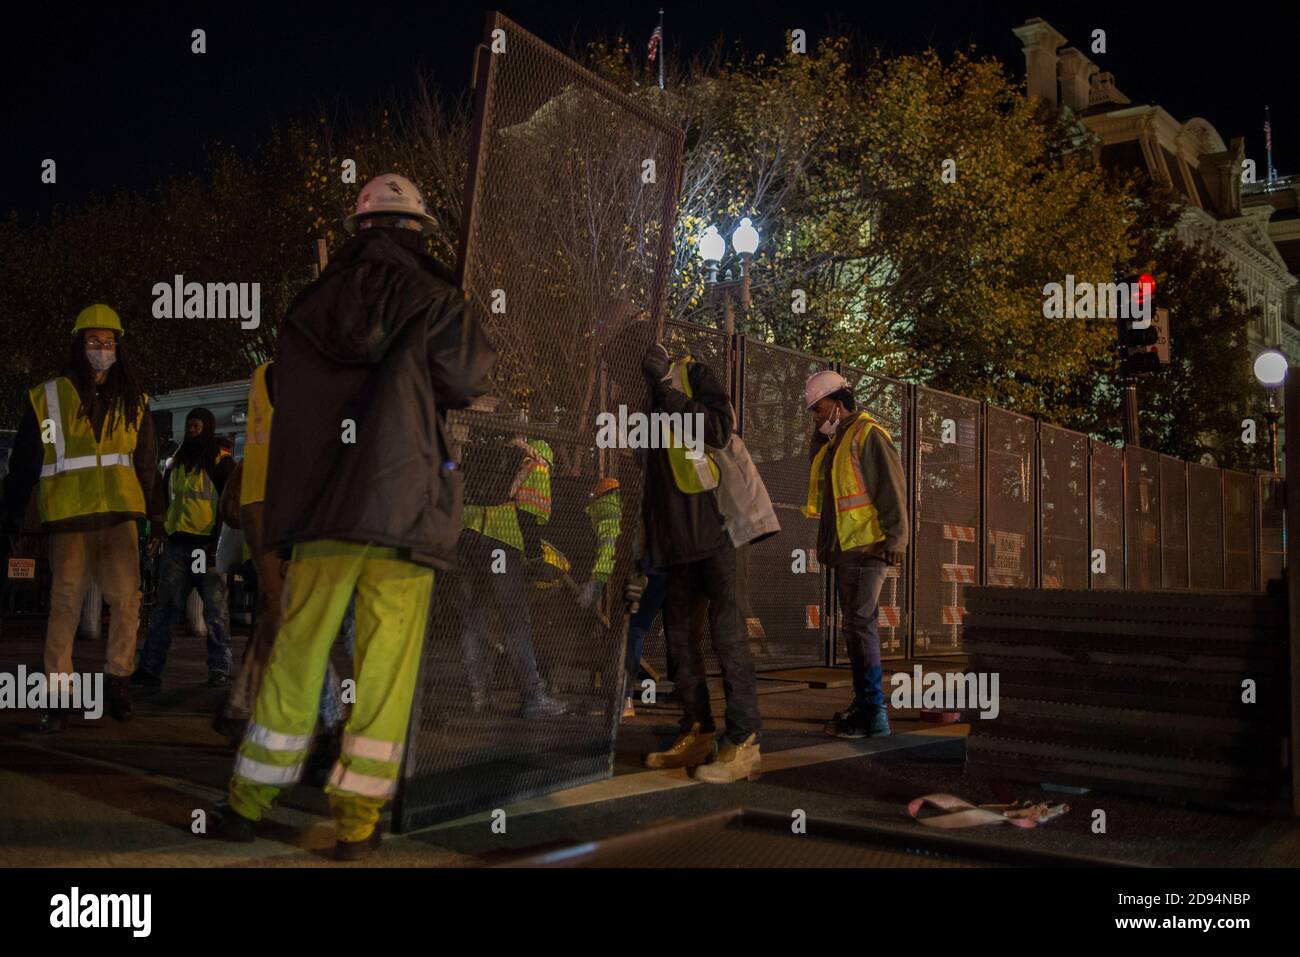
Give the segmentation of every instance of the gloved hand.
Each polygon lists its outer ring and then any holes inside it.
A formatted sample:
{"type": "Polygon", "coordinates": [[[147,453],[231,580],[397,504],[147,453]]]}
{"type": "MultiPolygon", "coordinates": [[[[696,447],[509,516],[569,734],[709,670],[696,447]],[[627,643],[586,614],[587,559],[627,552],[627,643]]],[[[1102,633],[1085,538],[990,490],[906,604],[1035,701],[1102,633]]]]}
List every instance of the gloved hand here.
{"type": "Polygon", "coordinates": [[[651,345],[643,358],[641,367],[644,374],[654,383],[659,382],[667,375],[671,364],[667,350],[661,343],[656,342],[651,345]]]}
{"type": "Polygon", "coordinates": [[[636,574],[628,578],[624,591],[624,601],[627,607],[627,614],[635,614],[639,609],[639,604],[648,583],[648,577],[641,574],[636,574]]]}
{"type": "Polygon", "coordinates": [[[581,607],[586,608],[590,607],[599,602],[604,590],[605,583],[597,580],[588,580],[580,589],[578,595],[578,601],[581,607]]]}

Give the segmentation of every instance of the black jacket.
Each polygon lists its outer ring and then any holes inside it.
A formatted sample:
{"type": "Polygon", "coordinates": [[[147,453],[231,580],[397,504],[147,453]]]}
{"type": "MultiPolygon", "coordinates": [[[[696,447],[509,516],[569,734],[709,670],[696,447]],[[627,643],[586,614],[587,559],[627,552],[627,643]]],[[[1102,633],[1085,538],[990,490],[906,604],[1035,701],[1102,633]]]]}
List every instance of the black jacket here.
{"type": "MultiPolygon", "coordinates": [[[[665,449],[653,449],[648,453],[644,507],[646,542],[654,564],[658,568],[704,559],[733,546],[724,528],[713,491],[687,495],[677,489],[665,449]]],[[[726,448],[734,428],[728,393],[711,369],[696,360],[688,366],[687,373],[693,395],[693,399],[661,382],[652,384],[653,411],[704,415],[703,443],[715,449],[726,448]]]]}
{"type": "Polygon", "coordinates": [[[871,429],[862,449],[860,466],[865,486],[877,511],[881,529],[887,535],[883,541],[844,552],[839,544],[832,490],[832,473],[834,456],[857,413],[849,413],[843,417],[833,437],[829,439],[819,431],[814,431],[810,451],[812,458],[828,442],[832,445],[822,462],[823,502],[818,526],[817,545],[818,562],[826,565],[861,564],[869,558],[885,559],[886,553],[905,550],[909,543],[906,484],[900,457],[895,445],[878,429],[871,429]]]}
{"type": "Polygon", "coordinates": [[[486,391],[495,354],[450,275],[423,252],[420,235],[406,230],[374,229],[361,231],[339,250],[324,272],[296,298],[280,328],[276,357],[275,416],[270,445],[265,516],[266,546],[282,550],[299,543],[328,538],[400,548],[411,561],[443,569],[451,567],[461,523],[462,489],[457,456],[444,422],[447,410],[463,408],[486,391]]]}

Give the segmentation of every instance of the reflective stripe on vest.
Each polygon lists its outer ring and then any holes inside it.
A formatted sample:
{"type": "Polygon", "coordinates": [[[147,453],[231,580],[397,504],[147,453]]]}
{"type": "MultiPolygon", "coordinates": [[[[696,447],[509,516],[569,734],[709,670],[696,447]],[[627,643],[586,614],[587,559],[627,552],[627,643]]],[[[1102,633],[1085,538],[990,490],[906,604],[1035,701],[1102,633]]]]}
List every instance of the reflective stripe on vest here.
{"type": "Polygon", "coordinates": [[[121,513],[145,517],[144,495],[134,468],[134,454],[148,396],[144,396],[134,421],[126,422],[121,402],[107,411],[98,440],[88,418],[82,414],[81,400],[73,383],[65,377],[58,377],[29,390],[28,394],[43,438],[47,421],[53,425],[52,441],[43,443],[43,457],[38,488],[38,504],[41,522],[56,522],[75,517],[103,513],[121,513]]]}
{"type": "MultiPolygon", "coordinates": [[[[696,494],[714,489],[718,486],[720,473],[716,464],[708,453],[703,453],[697,458],[690,458],[680,436],[673,430],[670,447],[666,450],[675,483],[679,491],[688,494],[696,494]]],[[[687,369],[692,359],[688,356],[672,365],[667,378],[673,387],[682,392],[689,398],[693,397],[687,369]]]]}
{"type": "MultiPolygon", "coordinates": [[[[883,541],[886,536],[881,528],[878,515],[861,471],[861,454],[871,430],[878,429],[892,442],[888,432],[866,412],[858,412],[838,444],[832,464],[832,491],[836,504],[836,531],[840,548],[846,551],[883,541]]],[[[803,513],[807,517],[817,517],[821,511],[823,491],[822,484],[825,456],[832,443],[827,443],[818,452],[811,465],[807,498],[803,513]]]]}
{"type": "Polygon", "coordinates": [[[273,410],[266,384],[266,371],[270,363],[261,364],[255,369],[251,378],[248,398],[247,423],[240,495],[241,506],[264,501],[269,457],[269,447],[273,410]]]}
{"type": "Polygon", "coordinates": [[[215,487],[205,469],[201,467],[192,472],[178,463],[171,471],[169,486],[170,499],[164,527],[169,535],[178,532],[207,536],[216,530],[218,497],[215,487]]]}
{"type": "Polygon", "coordinates": [[[462,527],[509,545],[522,552],[525,547],[516,509],[525,511],[537,517],[539,524],[547,524],[551,515],[551,488],[549,467],[543,462],[527,457],[516,474],[511,500],[502,504],[489,506],[467,505],[463,508],[462,527]]]}

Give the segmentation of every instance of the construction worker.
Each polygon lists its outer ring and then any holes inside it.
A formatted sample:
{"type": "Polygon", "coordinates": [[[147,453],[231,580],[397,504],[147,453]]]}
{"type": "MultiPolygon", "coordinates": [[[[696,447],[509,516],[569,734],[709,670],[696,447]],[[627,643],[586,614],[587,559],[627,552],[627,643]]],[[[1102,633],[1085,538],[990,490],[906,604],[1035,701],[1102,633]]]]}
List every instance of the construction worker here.
{"type": "Polygon", "coordinates": [[[415,184],[398,174],[385,174],[367,182],[346,225],[353,235],[292,304],[280,327],[275,368],[275,434],[269,450],[264,515],[264,548],[292,551],[283,593],[282,621],[231,780],[219,832],[226,839],[248,841],[281,790],[297,782],[308,754],[329,653],[352,598],[356,607],[355,701],[345,728],[342,752],[326,787],[337,826],[336,857],[358,860],[379,846],[379,812],[396,790],[436,570],[450,568],[460,525],[460,473],[444,417],[486,392],[495,355],[450,274],[427,254],[424,236],[434,223],[415,184]]]}
{"type": "Polygon", "coordinates": [[[589,501],[584,510],[589,521],[595,540],[595,549],[587,580],[581,587],[579,600],[583,607],[599,606],[614,568],[615,555],[622,525],[622,509],[618,479],[603,475],[592,487],[589,501]]]}
{"type": "MultiPolygon", "coordinates": [[[[488,604],[483,598],[491,596],[502,626],[505,648],[522,683],[523,694],[519,717],[565,714],[566,705],[548,695],[539,672],[533,641],[527,585],[529,579],[553,580],[560,575],[553,547],[549,562],[540,537],[541,528],[551,520],[551,470],[555,455],[545,440],[517,437],[506,443],[510,453],[504,472],[497,461],[494,475],[514,474],[503,500],[465,506],[459,551],[457,580],[463,657],[470,686],[471,708],[477,714],[487,707],[487,679],[482,658],[488,604]]],[[[483,469],[466,468],[471,489],[481,478],[494,485],[492,475],[483,475],[483,469]]],[[[479,488],[477,498],[500,499],[495,489],[479,488]]]]}
{"type": "MultiPolygon", "coordinates": [[[[664,615],[665,638],[676,665],[674,683],[683,711],[679,737],[666,751],[649,753],[644,762],[651,768],[696,766],[695,777],[713,784],[758,778],[762,762],[757,738],[760,722],[752,660],[736,599],[738,567],[736,549],[723,524],[714,490],[718,487],[719,469],[707,453],[693,459],[681,436],[675,436],[670,448],[651,449],[647,461],[644,516],[646,540],[652,566],[667,569],[664,615]],[[707,599],[712,644],[723,671],[726,694],[726,734],[720,747],[716,744],[701,644],[692,640],[692,610],[699,598],[707,599]]],[[[727,447],[735,426],[728,394],[709,366],[686,357],[672,364],[665,348],[656,342],[646,353],[641,366],[651,386],[653,411],[699,417],[704,446],[719,450],[727,447]]]]}
{"type": "MultiPolygon", "coordinates": [[[[39,518],[48,533],[52,582],[43,667],[51,683],[72,674],[72,646],[87,588],[96,584],[112,610],[105,666],[110,713],[121,722],[133,716],[128,681],[134,661],[141,599],[138,519],[159,518],[153,493],[157,475],[157,443],[146,395],[134,379],[121,342],[124,333],[120,318],[108,305],[94,304],[81,311],[74,322],[70,352],[62,374],[29,390],[29,404],[19,425],[5,483],[2,516],[5,534],[16,540],[31,493],[36,488],[39,518]]],[[[45,734],[62,730],[67,721],[52,700],[38,727],[45,734]]]]}
{"type": "Polygon", "coordinates": [[[206,628],[208,687],[224,687],[228,684],[232,662],[227,583],[225,574],[217,570],[216,549],[220,527],[218,501],[235,466],[233,457],[215,435],[215,418],[208,409],[193,408],[186,417],[185,437],[164,474],[162,485],[166,494],[166,517],[161,527],[154,525],[154,547],[161,550],[157,604],[137,668],[130,683],[147,689],[159,687],[176,626],[182,616],[191,591],[197,589],[201,597],[206,628]]]}
{"type": "Polygon", "coordinates": [[[909,540],[905,484],[900,456],[888,432],[867,411],[858,411],[850,384],[837,372],[826,370],[814,374],[806,381],[805,403],[812,416],[811,464],[805,517],[820,517],[817,539],[818,562],[834,569],[846,642],[851,657],[854,699],[849,709],[835,714],[826,727],[827,733],[847,739],[890,734],[882,680],[880,641],[877,625],[879,596],[889,565],[902,565],[909,540]]]}

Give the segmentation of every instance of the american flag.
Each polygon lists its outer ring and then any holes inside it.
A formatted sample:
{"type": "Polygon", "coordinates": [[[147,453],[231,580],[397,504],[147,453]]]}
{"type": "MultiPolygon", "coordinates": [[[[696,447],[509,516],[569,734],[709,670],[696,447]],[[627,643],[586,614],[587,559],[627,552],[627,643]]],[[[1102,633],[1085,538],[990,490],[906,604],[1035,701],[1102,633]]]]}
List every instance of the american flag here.
{"type": "Polygon", "coordinates": [[[1266,150],[1271,150],[1271,125],[1268,119],[1266,119],[1263,128],[1266,144],[1266,150]]]}
{"type": "Polygon", "coordinates": [[[654,62],[657,56],[659,47],[662,41],[663,33],[661,26],[656,26],[648,43],[648,62],[654,62]]]}

